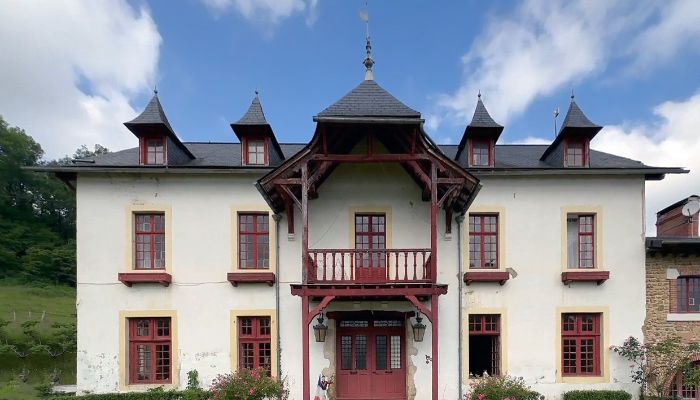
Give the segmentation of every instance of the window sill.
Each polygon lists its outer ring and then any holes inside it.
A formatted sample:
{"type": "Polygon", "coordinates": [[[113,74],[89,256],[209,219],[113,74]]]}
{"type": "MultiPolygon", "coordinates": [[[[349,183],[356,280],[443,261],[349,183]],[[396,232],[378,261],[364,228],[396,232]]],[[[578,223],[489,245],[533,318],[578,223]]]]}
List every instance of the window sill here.
{"type": "Polygon", "coordinates": [[[576,271],[569,270],[562,272],[561,277],[562,282],[567,285],[573,282],[594,282],[598,285],[600,285],[609,279],[610,275],[609,271],[600,270],[576,271]]]}
{"type": "Polygon", "coordinates": [[[668,313],[666,319],[667,321],[676,322],[691,322],[700,321],[700,313],[668,313]]]}
{"type": "Polygon", "coordinates": [[[560,378],[558,383],[583,384],[605,383],[609,383],[609,379],[607,377],[598,375],[594,376],[588,375],[582,375],[578,376],[574,375],[568,375],[560,378]]]}
{"type": "Polygon", "coordinates": [[[242,283],[267,283],[270,287],[274,286],[276,279],[276,275],[272,272],[233,272],[227,274],[227,280],[235,287],[242,283]]]}
{"type": "Polygon", "coordinates": [[[473,271],[465,272],[463,279],[466,285],[477,282],[496,282],[503,286],[510,277],[509,272],[500,270],[488,271],[480,270],[478,271],[473,271]]]}
{"type": "Polygon", "coordinates": [[[171,274],[164,272],[132,272],[128,273],[118,273],[118,280],[130,288],[134,283],[156,283],[160,284],[165,287],[169,286],[172,280],[171,274]]]}

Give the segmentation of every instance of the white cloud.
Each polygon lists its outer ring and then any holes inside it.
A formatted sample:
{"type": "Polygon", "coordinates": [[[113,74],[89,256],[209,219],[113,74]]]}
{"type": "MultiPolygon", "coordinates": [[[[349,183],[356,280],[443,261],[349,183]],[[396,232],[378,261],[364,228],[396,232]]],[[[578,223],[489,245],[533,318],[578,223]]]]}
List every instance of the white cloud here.
{"type": "Polygon", "coordinates": [[[667,175],[665,179],[659,182],[647,182],[647,209],[646,222],[648,235],[655,234],[655,213],[667,206],[691,194],[700,194],[700,140],[698,140],[698,128],[700,124],[700,91],[684,101],[667,101],[655,107],[654,113],[658,120],[648,124],[635,124],[607,126],[599,133],[591,144],[594,149],[643,161],[646,165],[684,167],[690,169],[690,174],[674,175],[667,175]]]}
{"type": "Polygon", "coordinates": [[[294,15],[306,12],[306,21],[307,25],[312,25],[315,21],[318,15],[318,0],[202,0],[205,5],[210,11],[216,15],[220,15],[228,12],[233,8],[244,17],[249,20],[260,22],[269,25],[274,25],[294,15]]]}
{"type": "Polygon", "coordinates": [[[700,47],[697,42],[700,38],[700,9],[695,1],[682,0],[663,2],[630,0],[615,2],[530,0],[521,4],[516,10],[505,15],[493,15],[482,33],[476,37],[467,53],[463,57],[463,79],[454,92],[437,96],[437,106],[433,113],[442,117],[442,121],[462,125],[471,118],[476,101],[476,94],[479,90],[487,96],[489,110],[498,122],[504,124],[521,113],[537,98],[577,84],[584,79],[594,77],[607,70],[611,60],[618,59],[625,65],[648,69],[668,61],[688,46],[700,47]]]}
{"type": "Polygon", "coordinates": [[[125,1],[1,1],[0,14],[6,17],[0,25],[0,54],[4,55],[0,69],[0,113],[10,124],[22,127],[42,145],[49,160],[73,153],[80,144],[92,145],[98,143],[115,150],[135,145],[136,139],[121,125],[135,116],[137,112],[129,103],[137,95],[154,84],[161,40],[157,27],[146,9],[134,9],[125,1]]]}

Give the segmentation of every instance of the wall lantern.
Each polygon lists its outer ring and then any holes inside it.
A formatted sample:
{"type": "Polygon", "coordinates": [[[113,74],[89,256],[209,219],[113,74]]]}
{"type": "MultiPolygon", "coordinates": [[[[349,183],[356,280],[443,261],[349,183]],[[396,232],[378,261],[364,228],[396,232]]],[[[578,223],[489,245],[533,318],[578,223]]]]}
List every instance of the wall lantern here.
{"type": "Polygon", "coordinates": [[[416,321],[412,326],[414,338],[415,343],[416,342],[422,342],[423,340],[426,328],[426,325],[422,323],[423,318],[421,316],[420,311],[416,311],[416,321]]]}
{"type": "Polygon", "coordinates": [[[315,338],[316,342],[325,342],[326,335],[328,327],[322,322],[324,322],[323,313],[321,312],[317,318],[318,324],[317,324],[313,326],[315,338]]]}

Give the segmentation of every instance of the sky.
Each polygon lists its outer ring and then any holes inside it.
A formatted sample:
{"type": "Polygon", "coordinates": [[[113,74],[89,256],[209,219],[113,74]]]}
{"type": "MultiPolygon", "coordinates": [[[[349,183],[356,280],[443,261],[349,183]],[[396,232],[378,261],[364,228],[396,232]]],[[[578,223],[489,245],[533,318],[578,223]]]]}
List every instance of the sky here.
{"type": "MultiPolygon", "coordinates": [[[[0,113],[9,124],[22,127],[42,145],[48,160],[72,154],[78,146],[100,144],[114,151],[135,146],[136,140],[122,124],[141,112],[156,86],[168,118],[182,141],[236,142],[229,124],[243,116],[257,89],[267,118],[280,142],[307,142],[314,130],[312,117],[360,83],[364,76],[365,26],[359,15],[366,5],[364,0],[109,0],[73,1],[5,0],[0,3],[0,55],[0,113]]],[[[647,184],[647,229],[653,233],[654,212],[690,194],[700,194],[700,5],[696,0],[526,0],[521,2],[462,0],[434,2],[373,0],[367,5],[376,81],[400,100],[423,114],[426,132],[440,144],[458,143],[466,124],[471,120],[478,91],[495,120],[506,127],[499,143],[548,143],[554,136],[553,111],[559,107],[561,123],[573,90],[577,102],[592,121],[605,127],[592,142],[592,148],[636,159],[651,165],[688,167],[692,173],[647,184]]]]}

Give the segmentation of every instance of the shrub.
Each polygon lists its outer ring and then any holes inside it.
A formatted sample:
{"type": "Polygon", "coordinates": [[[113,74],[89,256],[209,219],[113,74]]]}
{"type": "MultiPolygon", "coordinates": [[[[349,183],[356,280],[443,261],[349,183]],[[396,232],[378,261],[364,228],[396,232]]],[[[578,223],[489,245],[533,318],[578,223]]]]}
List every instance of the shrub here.
{"type": "Polygon", "coordinates": [[[620,390],[578,390],[564,393],[563,400],[631,400],[632,396],[628,393],[624,391],[620,390]]]}
{"type": "Polygon", "coordinates": [[[470,392],[466,396],[466,400],[502,400],[506,399],[519,400],[540,400],[544,398],[543,396],[533,390],[525,384],[523,378],[506,376],[485,376],[472,383],[470,392]]]}
{"type": "Polygon", "coordinates": [[[191,390],[195,390],[200,388],[199,381],[199,375],[197,369],[188,371],[187,376],[187,389],[191,390]]]}
{"type": "Polygon", "coordinates": [[[96,394],[90,394],[82,396],[58,396],[50,397],[51,400],[138,400],[205,400],[209,399],[209,393],[203,390],[167,391],[161,390],[150,390],[146,392],[136,393],[118,393],[96,394]]]}
{"type": "Polygon", "coordinates": [[[286,399],[288,393],[285,387],[284,381],[279,381],[275,378],[269,377],[263,369],[249,370],[243,369],[232,374],[220,375],[213,381],[211,389],[211,400],[253,400],[276,399],[286,399]]]}

